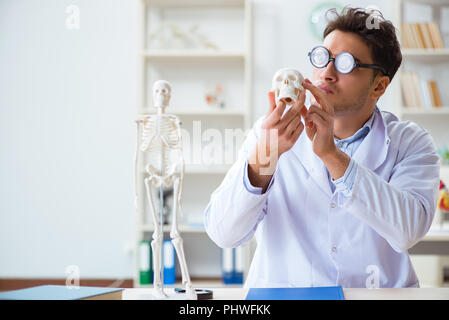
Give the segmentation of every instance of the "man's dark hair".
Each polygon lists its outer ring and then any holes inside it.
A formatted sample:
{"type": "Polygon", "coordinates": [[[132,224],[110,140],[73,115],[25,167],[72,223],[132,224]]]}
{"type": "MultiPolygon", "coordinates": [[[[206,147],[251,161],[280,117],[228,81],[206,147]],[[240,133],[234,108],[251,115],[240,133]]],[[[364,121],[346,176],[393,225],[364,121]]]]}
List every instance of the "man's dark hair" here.
{"type": "MultiPolygon", "coordinates": [[[[367,11],[366,9],[345,7],[339,15],[336,9],[330,9],[326,14],[326,18],[331,12],[335,17],[329,21],[323,33],[323,39],[334,30],[339,30],[345,32],[351,32],[358,35],[367,45],[370,48],[373,61],[373,63],[381,66],[386,70],[391,81],[401,64],[402,60],[402,56],[400,46],[396,34],[396,30],[391,21],[385,20],[381,12],[374,10],[367,11]]],[[[374,70],[373,80],[376,75],[382,71],[374,70]]]]}

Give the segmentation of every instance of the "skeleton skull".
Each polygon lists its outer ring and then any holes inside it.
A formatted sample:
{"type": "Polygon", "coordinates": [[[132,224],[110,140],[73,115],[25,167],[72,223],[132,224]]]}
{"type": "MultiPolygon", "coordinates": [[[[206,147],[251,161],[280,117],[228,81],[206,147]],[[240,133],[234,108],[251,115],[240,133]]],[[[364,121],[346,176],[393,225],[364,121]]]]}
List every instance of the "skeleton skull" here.
{"type": "Polygon", "coordinates": [[[171,95],[171,86],[168,81],[163,80],[159,80],[154,83],[153,88],[153,97],[154,107],[157,108],[164,108],[168,106],[171,95]]]}
{"type": "Polygon", "coordinates": [[[272,90],[275,94],[276,105],[281,99],[288,105],[290,105],[297,101],[300,94],[304,89],[301,84],[304,80],[302,74],[298,71],[294,69],[289,68],[285,68],[277,71],[274,76],[272,82],[272,90]]]}

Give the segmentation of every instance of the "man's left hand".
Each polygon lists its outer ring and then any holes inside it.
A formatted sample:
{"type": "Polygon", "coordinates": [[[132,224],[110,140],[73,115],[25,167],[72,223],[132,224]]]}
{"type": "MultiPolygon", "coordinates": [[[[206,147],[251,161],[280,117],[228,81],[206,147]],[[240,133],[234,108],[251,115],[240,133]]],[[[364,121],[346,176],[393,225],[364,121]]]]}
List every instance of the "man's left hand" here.
{"type": "Polygon", "coordinates": [[[324,92],[319,88],[313,85],[307,78],[303,83],[304,88],[308,90],[312,93],[314,99],[312,99],[311,105],[307,112],[304,116],[306,133],[313,144],[313,150],[316,155],[322,159],[336,152],[336,148],[334,140],[334,108],[327,98],[324,92]]]}
{"type": "Polygon", "coordinates": [[[303,107],[302,114],[305,120],[305,126],[306,132],[313,145],[313,152],[321,159],[328,170],[331,176],[335,180],[343,176],[350,163],[350,157],[336,147],[334,140],[334,123],[335,115],[333,107],[322,90],[315,86],[307,79],[303,84],[304,88],[310,91],[314,98],[308,111],[306,113],[303,107]]]}

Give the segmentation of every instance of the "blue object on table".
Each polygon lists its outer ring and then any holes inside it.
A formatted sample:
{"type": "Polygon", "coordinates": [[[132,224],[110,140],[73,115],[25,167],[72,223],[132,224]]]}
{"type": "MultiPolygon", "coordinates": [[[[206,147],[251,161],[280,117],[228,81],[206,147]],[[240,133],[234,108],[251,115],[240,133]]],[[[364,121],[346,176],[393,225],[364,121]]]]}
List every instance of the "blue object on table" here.
{"type": "Polygon", "coordinates": [[[164,284],[171,285],[176,283],[176,254],[175,249],[170,239],[165,239],[163,243],[163,272],[164,284]]]}
{"type": "Polygon", "coordinates": [[[222,279],[224,284],[243,284],[243,250],[240,246],[236,248],[226,248],[222,249],[222,279]]]}
{"type": "Polygon", "coordinates": [[[74,300],[90,298],[123,290],[124,289],[118,288],[90,287],[80,287],[76,288],[60,285],[43,285],[29,288],[10,291],[0,293],[0,300],[74,300]]]}
{"type": "Polygon", "coordinates": [[[294,288],[250,288],[245,300],[344,300],[343,290],[341,286],[337,286],[335,287],[308,287],[304,288],[300,287],[294,288]]]}

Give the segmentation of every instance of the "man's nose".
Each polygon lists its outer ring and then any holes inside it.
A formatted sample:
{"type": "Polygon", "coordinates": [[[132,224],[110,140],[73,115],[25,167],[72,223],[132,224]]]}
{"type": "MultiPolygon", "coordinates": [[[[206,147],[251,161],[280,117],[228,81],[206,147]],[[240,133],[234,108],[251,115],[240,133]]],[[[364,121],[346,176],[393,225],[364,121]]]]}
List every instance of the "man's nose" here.
{"type": "Polygon", "coordinates": [[[338,73],[335,67],[334,61],[329,61],[328,65],[322,69],[321,75],[320,76],[321,80],[324,80],[328,82],[333,82],[337,81],[338,77],[338,73]]]}

